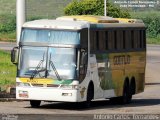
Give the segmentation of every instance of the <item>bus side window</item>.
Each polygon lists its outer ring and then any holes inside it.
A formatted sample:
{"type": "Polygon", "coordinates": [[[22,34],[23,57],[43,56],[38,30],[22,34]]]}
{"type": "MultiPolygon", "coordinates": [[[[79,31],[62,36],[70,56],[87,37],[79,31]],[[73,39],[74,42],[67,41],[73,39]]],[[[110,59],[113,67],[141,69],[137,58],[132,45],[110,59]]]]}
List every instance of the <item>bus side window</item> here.
{"type": "Polygon", "coordinates": [[[114,31],[114,50],[117,50],[117,45],[118,47],[117,43],[118,45],[117,38],[117,31],[114,31]]]}
{"type": "Polygon", "coordinates": [[[109,32],[108,30],[108,48],[109,50],[113,50],[114,48],[114,32],[110,30],[109,32]]]}
{"type": "Polygon", "coordinates": [[[105,34],[105,50],[108,50],[109,47],[108,42],[109,42],[108,31],[106,31],[105,34]]]}
{"type": "Polygon", "coordinates": [[[140,32],[140,48],[143,48],[143,39],[142,30],[138,31],[140,32]]]}
{"type": "Polygon", "coordinates": [[[134,32],[135,31],[131,30],[131,49],[134,49],[134,41],[135,35],[134,37],[134,32]]]}
{"type": "Polygon", "coordinates": [[[94,40],[93,31],[90,31],[90,48],[92,52],[94,49],[94,40]]]}
{"type": "Polygon", "coordinates": [[[96,51],[97,49],[97,32],[95,30],[93,33],[93,50],[96,51]]]}
{"type": "Polygon", "coordinates": [[[105,46],[106,48],[105,43],[106,45],[105,35],[105,31],[99,31],[99,50],[101,51],[105,51],[105,46]]]}
{"type": "Polygon", "coordinates": [[[141,41],[140,34],[140,30],[137,30],[137,39],[138,49],[142,48],[141,47],[141,41]]]}
{"type": "Polygon", "coordinates": [[[88,46],[88,29],[82,29],[80,36],[81,35],[80,39],[81,37],[81,47],[83,48],[87,48],[88,46]]]}
{"type": "Polygon", "coordinates": [[[143,48],[146,48],[146,32],[147,31],[143,30],[143,48]]]}
{"type": "Polygon", "coordinates": [[[146,43],[145,40],[146,42],[145,38],[146,40],[145,35],[145,30],[140,30],[140,48],[142,48],[142,49],[146,47],[146,43]]]}
{"type": "Polygon", "coordinates": [[[100,43],[99,35],[99,31],[96,31],[96,42],[95,47],[96,45],[96,50],[99,50],[100,48],[100,46],[99,41],[100,43]]]}
{"type": "Polygon", "coordinates": [[[124,29],[123,31],[122,44],[122,49],[126,49],[126,31],[124,29]]]}
{"type": "Polygon", "coordinates": [[[132,31],[128,30],[126,32],[126,42],[125,40],[126,44],[126,49],[131,49],[132,48],[131,45],[132,47],[131,43],[132,45],[131,38],[131,32],[132,31]]]}
{"type": "Polygon", "coordinates": [[[94,31],[90,31],[90,47],[91,51],[95,51],[96,49],[96,32],[94,31]]]}
{"type": "Polygon", "coordinates": [[[135,49],[139,48],[139,44],[138,35],[138,30],[134,30],[134,47],[135,49]]]}
{"type": "Polygon", "coordinates": [[[123,31],[122,30],[118,30],[117,33],[116,40],[117,38],[117,48],[118,50],[122,50],[123,48],[123,41],[124,43],[123,38],[123,31]]]}

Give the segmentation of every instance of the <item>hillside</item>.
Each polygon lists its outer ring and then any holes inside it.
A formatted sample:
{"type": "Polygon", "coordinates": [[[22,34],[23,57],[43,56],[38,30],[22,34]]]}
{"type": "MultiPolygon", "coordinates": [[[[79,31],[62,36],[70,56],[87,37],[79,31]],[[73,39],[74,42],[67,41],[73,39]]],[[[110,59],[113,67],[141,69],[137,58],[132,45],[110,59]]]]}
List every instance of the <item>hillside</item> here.
{"type": "MultiPolygon", "coordinates": [[[[27,6],[27,16],[42,16],[46,18],[55,17],[63,15],[63,8],[69,3],[74,0],[26,0],[27,6]]],[[[16,4],[16,0],[0,0],[0,14],[15,14],[16,4]]],[[[154,3],[155,7],[153,8],[135,8],[129,8],[129,10],[134,11],[138,11],[155,10],[159,10],[160,8],[160,2],[155,4],[154,3]]],[[[113,0],[108,0],[113,3],[119,6],[119,4],[124,4],[123,2],[125,1],[128,2],[132,0],[113,0]],[[114,2],[118,1],[117,2],[117,3],[114,2]],[[122,3],[120,3],[121,1],[122,3]]],[[[138,0],[133,0],[131,2],[136,1],[138,0]]],[[[148,1],[146,0],[139,0],[142,1],[148,1]]],[[[149,0],[152,1],[158,1],[156,0],[149,0]]]]}
{"type": "Polygon", "coordinates": [[[15,13],[16,4],[16,0],[0,0],[0,14],[4,14],[9,13],[7,14],[15,13]]]}
{"type": "MultiPolygon", "coordinates": [[[[26,12],[27,20],[31,20],[39,18],[54,18],[58,16],[62,16],[63,14],[63,9],[68,3],[72,1],[73,0],[26,0],[26,12]]],[[[16,0],[0,0],[0,41],[15,41],[16,35],[15,28],[16,30],[15,14],[16,16],[16,0]]]]}
{"type": "MultiPolygon", "coordinates": [[[[66,5],[72,1],[74,0],[26,0],[26,8],[27,20],[31,20],[41,18],[54,18],[60,16],[64,15],[63,11],[66,5]]],[[[138,8],[128,9],[130,13],[132,18],[135,18],[142,19],[146,25],[147,29],[147,37],[149,38],[148,43],[153,43],[157,44],[158,42],[160,45],[160,29],[159,31],[160,25],[160,14],[159,16],[160,2],[159,4],[157,3],[158,6],[152,9],[151,8],[146,10],[141,8],[138,8]]],[[[15,14],[16,4],[16,0],[0,0],[0,41],[15,41],[16,36],[15,32],[16,26],[15,14]]],[[[150,1],[148,0],[110,0],[110,2],[119,1],[150,1]]],[[[149,0],[152,1],[156,1],[154,0],[149,0]]]]}
{"type": "MultiPolygon", "coordinates": [[[[72,1],[73,0],[26,0],[27,10],[27,16],[39,16],[50,17],[54,17],[58,16],[63,15],[63,9],[68,3],[72,1]]],[[[16,8],[16,0],[0,0],[0,14],[15,14],[16,8]]]]}

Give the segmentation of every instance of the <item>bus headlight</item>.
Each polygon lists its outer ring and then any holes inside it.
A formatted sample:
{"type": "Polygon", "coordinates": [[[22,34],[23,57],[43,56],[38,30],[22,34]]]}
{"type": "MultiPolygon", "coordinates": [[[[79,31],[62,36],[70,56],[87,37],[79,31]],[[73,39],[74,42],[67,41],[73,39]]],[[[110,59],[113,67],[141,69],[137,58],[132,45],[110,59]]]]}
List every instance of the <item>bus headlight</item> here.
{"type": "Polygon", "coordinates": [[[27,87],[31,85],[28,83],[16,82],[16,86],[19,87],[27,87]]]}
{"type": "Polygon", "coordinates": [[[72,93],[62,93],[62,96],[72,96],[72,93]]]}
{"type": "Polygon", "coordinates": [[[60,88],[65,89],[78,89],[78,85],[61,85],[60,88]]]}

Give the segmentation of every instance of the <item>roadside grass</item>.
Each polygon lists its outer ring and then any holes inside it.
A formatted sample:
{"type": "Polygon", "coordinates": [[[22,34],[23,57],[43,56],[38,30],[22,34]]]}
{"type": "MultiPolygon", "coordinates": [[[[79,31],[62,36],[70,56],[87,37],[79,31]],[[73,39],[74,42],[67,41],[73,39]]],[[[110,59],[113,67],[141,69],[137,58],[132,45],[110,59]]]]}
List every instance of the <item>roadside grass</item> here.
{"type": "Polygon", "coordinates": [[[147,38],[147,44],[155,44],[160,45],[160,38],[147,38]]]}
{"type": "Polygon", "coordinates": [[[16,42],[16,32],[14,30],[13,32],[5,33],[1,33],[0,31],[0,41],[7,42],[16,42]]]}
{"type": "Polygon", "coordinates": [[[11,87],[15,86],[16,70],[16,66],[11,63],[10,60],[10,53],[5,51],[0,50],[0,85],[1,91],[3,91],[7,89],[7,87],[11,86],[9,87],[11,87]]]}

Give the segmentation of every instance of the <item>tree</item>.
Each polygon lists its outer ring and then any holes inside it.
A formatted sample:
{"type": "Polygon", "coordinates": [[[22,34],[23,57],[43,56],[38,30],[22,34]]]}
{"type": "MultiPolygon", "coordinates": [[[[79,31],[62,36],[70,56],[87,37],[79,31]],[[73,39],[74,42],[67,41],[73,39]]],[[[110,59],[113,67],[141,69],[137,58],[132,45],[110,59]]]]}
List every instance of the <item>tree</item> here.
{"type": "MultiPolygon", "coordinates": [[[[79,0],[81,1],[74,0],[74,1],[67,5],[64,9],[65,16],[66,15],[98,15],[103,16],[104,14],[104,0],[79,0]]],[[[112,4],[107,1],[107,15],[112,17],[119,18],[119,17],[122,18],[130,18],[130,13],[129,15],[128,11],[125,11],[116,6],[112,4]]]]}

